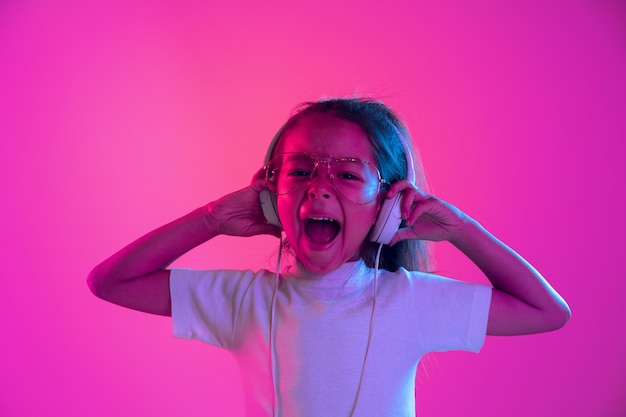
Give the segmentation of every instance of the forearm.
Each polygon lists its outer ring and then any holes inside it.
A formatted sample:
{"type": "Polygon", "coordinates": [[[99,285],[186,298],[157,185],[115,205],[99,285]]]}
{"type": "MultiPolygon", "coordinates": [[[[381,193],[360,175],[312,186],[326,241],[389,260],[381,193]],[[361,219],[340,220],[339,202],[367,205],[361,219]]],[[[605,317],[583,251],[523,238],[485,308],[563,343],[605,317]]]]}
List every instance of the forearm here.
{"type": "Polygon", "coordinates": [[[250,186],[221,198],[145,235],[116,253],[94,268],[89,275],[88,284],[93,293],[99,297],[113,303],[137,310],[166,315],[171,314],[170,285],[170,271],[166,269],[173,261],[197,246],[218,235],[249,236],[264,234],[280,235],[280,229],[265,222],[259,202],[260,179],[250,186]]]}
{"type": "Polygon", "coordinates": [[[166,269],[173,261],[192,249],[217,235],[217,229],[211,226],[210,220],[205,214],[207,209],[202,207],[182,217],[147,234],[128,245],[95,267],[90,276],[91,284],[104,285],[127,281],[153,273],[157,271],[166,269]]]}
{"type": "Polygon", "coordinates": [[[564,300],[532,266],[509,247],[500,241],[478,223],[452,205],[419,190],[406,181],[400,181],[393,184],[385,197],[389,199],[402,192],[402,211],[407,227],[400,229],[391,241],[392,244],[405,239],[416,239],[434,241],[448,240],[482,270],[493,286],[487,330],[489,334],[511,335],[542,332],[556,329],[564,325],[570,317],[570,310],[564,300]]]}
{"type": "Polygon", "coordinates": [[[546,302],[548,285],[539,272],[510,248],[500,241],[477,222],[469,220],[462,229],[457,232],[450,242],[469,258],[473,263],[479,267],[495,288],[512,295],[516,295],[525,300],[526,303],[537,307],[546,302]]]}
{"type": "Polygon", "coordinates": [[[565,302],[536,269],[509,247],[499,240],[474,220],[468,220],[450,241],[474,263],[479,267],[491,283],[494,289],[490,319],[490,334],[508,334],[531,333],[550,330],[560,327],[566,322],[570,314],[569,308],[565,302]]]}

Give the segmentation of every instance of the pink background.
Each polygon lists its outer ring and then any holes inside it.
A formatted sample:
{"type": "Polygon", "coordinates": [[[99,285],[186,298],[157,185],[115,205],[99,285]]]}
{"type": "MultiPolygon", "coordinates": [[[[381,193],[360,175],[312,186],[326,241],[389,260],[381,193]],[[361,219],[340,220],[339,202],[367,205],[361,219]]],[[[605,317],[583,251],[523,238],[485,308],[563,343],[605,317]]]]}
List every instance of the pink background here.
{"type": "MultiPolygon", "coordinates": [[[[83,2],[60,8],[55,1],[3,1],[0,7],[0,159],[2,266],[0,392],[0,416],[242,416],[241,393],[236,367],[229,355],[207,345],[172,338],[169,319],[132,312],[98,300],[86,289],[85,276],[95,264],[143,233],[245,184],[260,165],[269,140],[297,102],[328,96],[362,93],[382,98],[406,118],[424,160],[432,191],[468,212],[535,264],[572,305],[573,319],[562,331],[525,337],[489,338],[481,354],[449,353],[431,356],[420,373],[417,392],[419,416],[609,416],[625,416],[626,352],[625,274],[620,267],[625,258],[626,7],[620,0],[524,1],[296,1],[83,2]]],[[[177,266],[212,268],[272,266],[277,240],[258,236],[250,239],[218,238],[179,260],[177,266]]],[[[443,243],[437,249],[440,273],[463,279],[483,281],[478,271],[443,243]]]]}

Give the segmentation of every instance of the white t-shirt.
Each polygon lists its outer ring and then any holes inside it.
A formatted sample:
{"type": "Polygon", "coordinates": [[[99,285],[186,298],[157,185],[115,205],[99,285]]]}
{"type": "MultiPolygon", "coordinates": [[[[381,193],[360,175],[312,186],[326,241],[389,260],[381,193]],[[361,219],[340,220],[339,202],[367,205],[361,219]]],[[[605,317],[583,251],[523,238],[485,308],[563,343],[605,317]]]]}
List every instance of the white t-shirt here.
{"type": "Polygon", "coordinates": [[[274,388],[276,384],[279,415],[289,417],[349,416],[356,399],[362,372],[363,380],[354,416],[415,416],[414,383],[418,361],[426,352],[453,350],[478,351],[484,343],[491,293],[488,286],[457,281],[430,274],[401,269],[395,272],[379,270],[371,340],[365,367],[364,361],[370,328],[374,287],[374,271],[360,261],[345,264],[325,276],[315,275],[296,265],[280,277],[272,321],[272,299],[276,281],[275,273],[268,271],[204,271],[177,269],[172,271],[170,281],[174,334],[178,337],[196,339],[230,350],[235,356],[240,367],[248,416],[273,416],[274,388]],[[274,330],[275,384],[271,372],[270,327],[274,330]]]}

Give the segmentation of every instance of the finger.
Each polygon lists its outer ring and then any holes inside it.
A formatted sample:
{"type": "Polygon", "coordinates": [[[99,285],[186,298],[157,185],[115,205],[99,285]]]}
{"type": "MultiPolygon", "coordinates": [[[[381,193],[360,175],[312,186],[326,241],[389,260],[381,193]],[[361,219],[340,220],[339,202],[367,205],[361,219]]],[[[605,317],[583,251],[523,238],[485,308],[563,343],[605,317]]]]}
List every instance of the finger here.
{"type": "Polygon", "coordinates": [[[427,212],[433,209],[436,203],[436,201],[432,198],[425,198],[420,201],[416,202],[416,203],[406,221],[407,226],[413,226],[422,215],[427,212]]]}
{"type": "Polygon", "coordinates": [[[268,224],[264,224],[266,225],[260,225],[259,227],[258,234],[272,235],[273,236],[280,238],[281,236],[281,229],[276,226],[268,224]]]}
{"type": "Polygon", "coordinates": [[[267,188],[266,183],[264,179],[258,179],[254,180],[254,178],[249,187],[256,191],[259,192],[262,190],[267,188]]]}
{"type": "Polygon", "coordinates": [[[414,195],[409,190],[404,190],[400,202],[400,206],[402,219],[407,220],[411,215],[414,204],[414,195]]]}
{"type": "Polygon", "coordinates": [[[411,228],[403,228],[398,230],[391,240],[389,244],[391,246],[392,246],[401,241],[406,240],[412,240],[416,239],[414,230],[411,228]]]}
{"type": "Polygon", "coordinates": [[[266,175],[267,169],[265,165],[258,170],[256,171],[251,180],[251,183],[261,180],[265,181],[266,177],[266,175]]]}
{"type": "Polygon", "coordinates": [[[275,188],[273,184],[269,182],[266,181],[264,177],[259,179],[253,179],[253,180],[250,186],[254,191],[259,192],[265,189],[268,189],[275,192],[275,188]]]}
{"type": "Polygon", "coordinates": [[[407,189],[403,191],[401,203],[401,209],[402,217],[405,221],[409,221],[416,208],[417,207],[428,198],[428,196],[416,189],[407,189]]]}
{"type": "Polygon", "coordinates": [[[407,220],[411,214],[414,207],[421,199],[421,195],[417,193],[416,189],[404,189],[402,192],[402,196],[400,204],[401,211],[403,220],[407,220]]]}
{"type": "Polygon", "coordinates": [[[404,179],[393,183],[390,187],[386,194],[386,198],[390,199],[391,198],[395,197],[398,193],[402,192],[407,189],[411,188],[415,189],[415,186],[408,181],[409,180],[404,179]]]}

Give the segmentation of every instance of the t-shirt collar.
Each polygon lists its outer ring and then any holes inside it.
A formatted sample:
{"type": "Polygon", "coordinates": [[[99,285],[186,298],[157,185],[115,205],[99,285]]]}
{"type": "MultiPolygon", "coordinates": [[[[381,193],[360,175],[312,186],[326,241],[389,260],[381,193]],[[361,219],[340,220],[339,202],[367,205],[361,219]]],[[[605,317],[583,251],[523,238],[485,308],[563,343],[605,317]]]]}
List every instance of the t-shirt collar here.
{"type": "Polygon", "coordinates": [[[365,264],[364,260],[360,259],[356,261],[346,262],[334,270],[324,274],[317,274],[308,270],[298,261],[286,271],[285,277],[289,279],[295,278],[301,284],[307,286],[313,286],[319,288],[343,288],[357,286],[363,286],[371,277],[369,273],[370,269],[365,264]]]}

